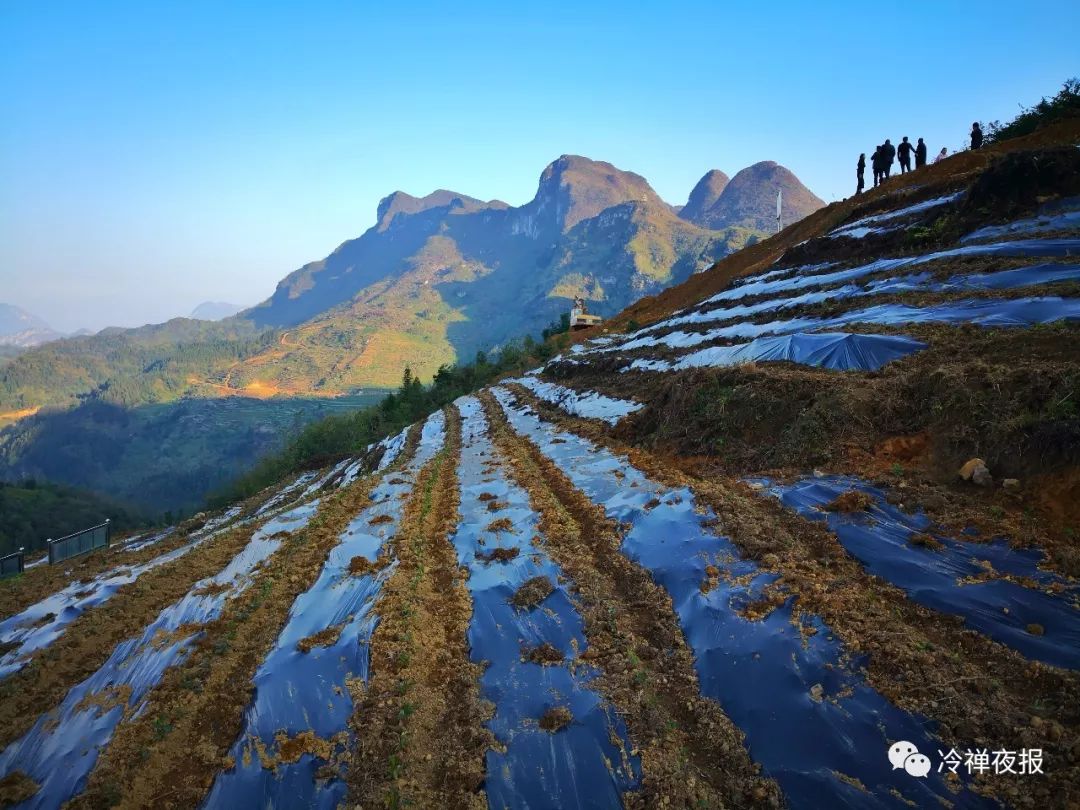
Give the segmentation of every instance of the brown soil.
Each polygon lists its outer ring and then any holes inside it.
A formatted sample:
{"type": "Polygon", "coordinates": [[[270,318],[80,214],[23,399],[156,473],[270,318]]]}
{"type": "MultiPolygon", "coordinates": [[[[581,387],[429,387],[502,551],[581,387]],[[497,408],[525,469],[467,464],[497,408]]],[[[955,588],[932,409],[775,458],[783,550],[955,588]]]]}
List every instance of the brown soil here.
{"type": "Polygon", "coordinates": [[[513,522],[508,518],[499,518],[488,524],[485,530],[492,533],[507,532],[512,532],[514,527],[513,522]]]}
{"type": "Polygon", "coordinates": [[[522,584],[511,598],[510,603],[520,610],[530,610],[538,606],[554,591],[554,586],[546,576],[538,576],[529,579],[522,584]]]}
{"type": "Polygon", "coordinates": [[[385,514],[377,516],[370,521],[370,525],[379,525],[393,522],[394,518],[388,514],[385,514]]]}
{"type": "MultiPolygon", "coordinates": [[[[92,772],[85,792],[71,802],[71,807],[98,808],[107,806],[177,808],[198,806],[219,771],[232,765],[227,753],[242,729],[244,711],[251,699],[255,672],[277,640],[294,600],[316,581],[325,558],[355,515],[366,506],[373,479],[363,477],[347,488],[324,498],[317,512],[305,528],[287,537],[282,545],[254,575],[254,582],[239,596],[227,602],[219,618],[206,626],[186,662],[167,671],[160,684],[149,695],[150,709],[136,719],[122,723],[92,772]]],[[[302,734],[277,754],[280,761],[289,761],[287,752],[310,741],[302,734]]]]}
{"type": "MultiPolygon", "coordinates": [[[[698,370],[662,375],[617,375],[595,379],[589,386],[617,396],[632,390],[649,404],[613,429],[619,439],[678,460],[684,466],[693,458],[700,473],[781,475],[816,468],[834,472],[856,472],[871,480],[884,479],[907,488],[909,502],[959,530],[965,522],[1006,534],[1017,545],[1036,545],[1048,549],[1053,567],[1072,575],[1080,574],[1080,551],[1075,540],[1077,475],[1069,472],[1080,466],[1080,424],[1070,403],[1080,400],[1080,379],[1074,359],[1080,355],[1080,327],[1062,324],[1021,330],[920,325],[903,331],[930,343],[930,348],[869,374],[831,371],[781,364],[698,370]],[[1011,493],[995,487],[985,491],[956,480],[956,471],[968,458],[985,458],[995,479],[1016,478],[1026,485],[1011,493]]],[[[606,433],[598,424],[588,429],[606,433]]]]}
{"type": "Polygon", "coordinates": [[[538,724],[540,728],[553,734],[568,726],[573,720],[573,716],[570,710],[564,706],[557,706],[548,709],[541,717],[538,724]]]}
{"type": "Polygon", "coordinates": [[[7,807],[23,802],[35,795],[41,787],[22,771],[15,770],[0,779],[0,805],[7,807]]]}
{"type": "Polygon", "coordinates": [[[920,532],[912,534],[908,541],[913,545],[933,550],[939,550],[944,547],[941,543],[929,534],[920,532]]]}
{"type": "Polygon", "coordinates": [[[486,552],[478,552],[475,557],[481,561],[488,563],[495,562],[503,563],[515,559],[519,553],[518,547],[505,548],[501,547],[492,549],[486,552]]]}
{"type": "Polygon", "coordinates": [[[856,490],[850,490],[839,495],[825,507],[826,511],[849,513],[865,511],[874,505],[875,501],[873,497],[867,493],[856,490]]]}
{"type": "Polygon", "coordinates": [[[362,555],[357,555],[350,560],[349,567],[349,571],[351,575],[359,577],[368,575],[381,570],[391,563],[391,559],[386,550],[393,538],[388,538],[384,544],[383,551],[375,561],[371,561],[362,555]]]}
{"type": "MultiPolygon", "coordinates": [[[[19,577],[0,581],[0,619],[7,618],[76,581],[88,582],[97,575],[121,565],[136,566],[184,545],[190,541],[190,535],[203,527],[207,521],[206,515],[198,515],[180,523],[172,534],[145,548],[134,552],[125,551],[124,544],[128,538],[114,541],[110,547],[54,565],[43,564],[27,571],[19,577]]],[[[252,511],[275,493],[280,487],[274,487],[263,491],[240,504],[242,510],[238,518],[252,511]]]]}
{"type": "Polygon", "coordinates": [[[545,642],[542,644],[523,650],[522,660],[541,665],[561,664],[564,660],[564,656],[562,652],[549,643],[545,642]]]}
{"type": "Polygon", "coordinates": [[[328,627],[304,638],[297,642],[296,646],[299,651],[306,654],[316,647],[323,647],[330,646],[336,643],[339,639],[344,626],[339,624],[328,627]]]}
{"type": "Polygon", "coordinates": [[[254,530],[254,525],[233,529],[205,542],[181,558],[146,573],[134,582],[124,586],[108,602],[80,616],[52,645],[36,653],[25,668],[0,682],[0,746],[5,746],[28,730],[40,714],[58,704],[72,687],[91,675],[104,663],[117,644],[140,633],[165,607],[185,595],[197,581],[216,574],[245,546],[254,530]]]}
{"type": "Polygon", "coordinates": [[[361,806],[486,807],[483,785],[485,771],[484,752],[495,741],[483,725],[491,710],[480,701],[478,683],[482,668],[470,661],[466,634],[472,611],[471,600],[449,536],[459,518],[456,467],[460,446],[460,423],[455,411],[447,410],[447,446],[420,471],[413,494],[406,503],[394,545],[398,566],[383,586],[375,611],[381,619],[371,641],[371,676],[366,688],[357,687],[352,725],[359,741],[349,776],[350,803],[361,806]]]}
{"type": "Polygon", "coordinates": [[[644,767],[642,790],[623,794],[628,808],[778,806],[781,800],[775,783],[760,776],[759,769],[747,756],[743,736],[714,702],[702,698],[691,654],[676,621],[669,596],[644,571],[619,553],[620,530],[530,443],[512,431],[489,393],[480,394],[496,445],[508,460],[514,478],[529,494],[531,506],[537,511],[546,550],[574,584],[589,646],[582,658],[601,671],[594,685],[626,721],[631,739],[644,767]]]}
{"type": "Polygon", "coordinates": [[[687,486],[718,515],[718,528],[736,544],[744,556],[761,561],[763,567],[781,575],[776,585],[797,598],[796,611],[820,616],[853,654],[868,654],[867,676],[870,684],[902,709],[936,720],[941,739],[958,749],[1003,745],[1045,748],[1061,766],[1024,784],[1022,794],[1014,781],[990,777],[978,779],[978,785],[1018,807],[1068,806],[1069,801],[1080,801],[1080,761],[1073,752],[1080,742],[1080,674],[1026,660],[1022,655],[964,627],[962,620],[926,609],[908,600],[902,591],[867,573],[823,524],[802,520],[770,498],[757,495],[737,479],[716,472],[715,468],[675,457],[660,457],[624,444],[601,431],[593,423],[575,419],[515,390],[547,419],[629,457],[630,463],[666,486],[687,486]]]}
{"type": "Polygon", "coordinates": [[[64,588],[74,581],[88,582],[99,574],[122,565],[134,566],[140,564],[185,544],[189,541],[187,532],[177,531],[168,537],[138,552],[125,552],[122,546],[115,544],[109,548],[100,550],[53,565],[46,563],[26,571],[20,576],[0,581],[0,620],[19,612],[64,588]]]}

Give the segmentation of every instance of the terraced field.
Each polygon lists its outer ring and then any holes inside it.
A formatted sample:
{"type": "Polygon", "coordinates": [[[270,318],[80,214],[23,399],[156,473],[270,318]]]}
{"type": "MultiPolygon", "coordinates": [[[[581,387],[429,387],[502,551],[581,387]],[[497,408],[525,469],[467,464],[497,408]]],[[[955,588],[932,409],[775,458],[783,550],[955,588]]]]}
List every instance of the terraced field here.
{"type": "Polygon", "coordinates": [[[653,313],[646,324],[586,337],[542,369],[465,397],[358,458],[304,476],[205,522],[139,540],[66,571],[41,565],[3,588],[0,797],[18,807],[781,807],[804,808],[1074,807],[1080,804],[1080,554],[1076,546],[1080,445],[1080,150],[1039,145],[1041,152],[1006,151],[965,159],[825,210],[709,272],[632,313],[653,313]],[[1040,773],[944,767],[951,751],[1039,750],[1040,773]],[[929,758],[921,774],[907,745],[929,758]]]}

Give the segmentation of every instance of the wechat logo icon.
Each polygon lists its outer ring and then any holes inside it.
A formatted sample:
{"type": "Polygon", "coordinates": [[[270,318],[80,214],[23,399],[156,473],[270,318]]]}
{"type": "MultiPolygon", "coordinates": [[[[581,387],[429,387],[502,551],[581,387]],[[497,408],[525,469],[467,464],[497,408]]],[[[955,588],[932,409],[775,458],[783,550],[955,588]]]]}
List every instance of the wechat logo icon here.
{"type": "Polygon", "coordinates": [[[888,758],[894,770],[903,769],[911,776],[925,778],[931,769],[931,764],[928,757],[920,753],[915,745],[907,741],[898,741],[891,746],[888,751],[888,758]]]}

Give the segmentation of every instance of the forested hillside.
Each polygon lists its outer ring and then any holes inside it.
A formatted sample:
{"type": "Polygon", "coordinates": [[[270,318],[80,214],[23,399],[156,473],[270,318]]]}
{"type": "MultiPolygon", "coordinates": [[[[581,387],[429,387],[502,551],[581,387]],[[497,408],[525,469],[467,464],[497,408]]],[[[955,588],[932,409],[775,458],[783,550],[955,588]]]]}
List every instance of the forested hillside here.
{"type": "Polygon", "coordinates": [[[29,552],[46,549],[46,539],[54,539],[99,524],[110,518],[114,532],[127,532],[141,525],[147,520],[138,511],[92,493],[63,485],[36,481],[31,479],[18,484],[0,482],[0,556],[23,547],[29,552]]]}

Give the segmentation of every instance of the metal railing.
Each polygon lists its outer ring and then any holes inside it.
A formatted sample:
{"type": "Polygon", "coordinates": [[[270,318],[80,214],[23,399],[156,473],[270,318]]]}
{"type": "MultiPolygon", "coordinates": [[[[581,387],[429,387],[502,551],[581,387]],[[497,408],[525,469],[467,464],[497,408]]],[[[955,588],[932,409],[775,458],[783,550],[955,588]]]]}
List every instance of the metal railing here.
{"type": "Polygon", "coordinates": [[[54,564],[82,554],[88,553],[96,549],[109,547],[110,541],[110,520],[107,519],[104,523],[81,531],[56,540],[48,539],[49,563],[54,564]]]}
{"type": "Polygon", "coordinates": [[[21,548],[16,552],[0,557],[0,578],[15,575],[23,572],[25,566],[24,561],[24,548],[21,548]]]}

